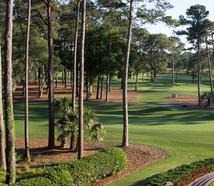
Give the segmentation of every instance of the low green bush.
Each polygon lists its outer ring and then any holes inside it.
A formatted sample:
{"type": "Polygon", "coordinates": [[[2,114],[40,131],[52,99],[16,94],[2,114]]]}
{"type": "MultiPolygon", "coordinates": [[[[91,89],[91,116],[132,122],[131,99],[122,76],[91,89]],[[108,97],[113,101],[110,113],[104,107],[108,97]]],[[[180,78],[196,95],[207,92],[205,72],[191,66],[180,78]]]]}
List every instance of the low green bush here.
{"type": "Polygon", "coordinates": [[[72,186],[73,184],[73,180],[70,174],[67,170],[55,169],[50,169],[48,172],[48,177],[51,181],[52,184],[56,186],[72,186]]]}
{"type": "Polygon", "coordinates": [[[201,103],[205,103],[207,105],[205,106],[210,106],[210,104],[214,102],[214,94],[211,92],[204,92],[201,96],[200,98],[201,102],[201,103]]]}
{"type": "Polygon", "coordinates": [[[127,163],[127,159],[126,155],[124,151],[118,148],[111,147],[103,150],[90,156],[85,157],[80,160],[75,160],[70,162],[62,163],[55,165],[51,165],[43,169],[39,169],[39,171],[29,171],[25,173],[23,172],[20,173],[19,182],[14,185],[15,186],[71,186],[75,185],[80,186],[89,185],[97,180],[108,176],[113,175],[125,169],[127,163]]]}
{"type": "Polygon", "coordinates": [[[74,185],[87,185],[95,180],[96,180],[95,174],[94,165],[84,160],[79,160],[72,162],[68,164],[67,165],[67,169],[70,173],[73,179],[74,185]]]}
{"type": "Polygon", "coordinates": [[[45,177],[37,177],[33,178],[25,179],[21,180],[12,186],[53,186],[53,185],[49,179],[45,177]]]}
{"type": "Polygon", "coordinates": [[[30,168],[23,167],[25,168],[17,169],[17,180],[23,179],[27,179],[33,177],[44,177],[42,176],[47,175],[48,171],[47,169],[41,168],[32,168],[28,167],[30,168]]]}
{"type": "Polygon", "coordinates": [[[124,170],[127,164],[127,158],[126,154],[122,149],[114,148],[106,148],[108,149],[104,149],[103,152],[109,154],[111,158],[112,161],[115,161],[112,163],[116,166],[115,169],[116,172],[120,172],[120,171],[124,170]]]}
{"type": "MultiPolygon", "coordinates": [[[[210,159],[206,159],[201,161],[194,162],[190,164],[186,165],[183,165],[174,169],[172,169],[166,172],[159,174],[153,176],[145,179],[145,180],[142,181],[141,185],[146,186],[163,186],[167,183],[165,182],[171,182],[175,184],[176,185],[180,185],[180,181],[183,179],[181,178],[188,177],[192,172],[194,175],[194,171],[196,171],[202,168],[206,168],[207,172],[210,172],[214,170],[214,158],[210,159]]],[[[190,179],[189,177],[188,179],[190,179]]]]}
{"type": "Polygon", "coordinates": [[[65,170],[69,171],[70,174],[73,179],[73,184],[76,185],[88,185],[93,182],[99,179],[106,177],[110,175],[113,175],[125,169],[125,167],[127,163],[127,159],[126,155],[124,151],[118,148],[109,148],[87,157],[85,157],[80,160],[76,160],[68,163],[60,164],[49,169],[60,170],[65,170]]]}
{"type": "Polygon", "coordinates": [[[5,181],[6,176],[6,172],[4,171],[0,171],[0,183],[4,183],[5,181]]]}

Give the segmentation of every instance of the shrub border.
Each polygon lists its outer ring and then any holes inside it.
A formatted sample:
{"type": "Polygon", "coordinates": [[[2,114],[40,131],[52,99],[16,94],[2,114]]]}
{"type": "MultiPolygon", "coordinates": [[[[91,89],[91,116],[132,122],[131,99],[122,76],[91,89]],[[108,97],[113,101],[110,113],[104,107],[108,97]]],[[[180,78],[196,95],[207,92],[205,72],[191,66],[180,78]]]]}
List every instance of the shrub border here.
{"type": "Polygon", "coordinates": [[[140,183],[144,186],[163,186],[168,182],[170,182],[174,184],[174,185],[181,186],[188,185],[198,177],[202,176],[213,171],[214,171],[214,158],[210,158],[212,159],[206,159],[194,162],[190,164],[185,164],[175,168],[163,173],[154,175],[145,179],[140,183]]]}
{"type": "Polygon", "coordinates": [[[41,168],[35,169],[40,171],[37,173],[23,172],[18,182],[12,186],[27,186],[31,186],[33,181],[35,186],[40,186],[36,181],[42,178],[43,181],[47,180],[47,185],[50,185],[50,183],[54,186],[69,186],[78,185],[76,186],[90,185],[97,180],[104,178],[108,176],[114,175],[124,170],[127,164],[127,156],[125,152],[121,149],[116,147],[109,147],[111,148],[104,149],[96,153],[78,160],[74,160],[69,162],[62,163],[50,165],[43,169],[41,168]],[[64,175],[68,173],[70,177],[64,175]]]}

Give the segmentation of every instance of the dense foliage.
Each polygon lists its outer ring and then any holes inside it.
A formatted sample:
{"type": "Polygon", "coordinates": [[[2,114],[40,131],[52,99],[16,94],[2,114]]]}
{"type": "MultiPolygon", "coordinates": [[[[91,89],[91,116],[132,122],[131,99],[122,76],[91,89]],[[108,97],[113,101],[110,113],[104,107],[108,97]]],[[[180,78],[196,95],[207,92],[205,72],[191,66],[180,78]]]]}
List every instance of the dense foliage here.
{"type": "Polygon", "coordinates": [[[40,185],[45,186],[52,186],[52,185],[51,181],[47,178],[43,177],[36,177],[34,178],[24,179],[13,185],[16,186],[42,186],[40,185]]]}
{"type": "Polygon", "coordinates": [[[6,173],[4,171],[0,171],[0,183],[3,183],[5,180],[6,173]]]}
{"type": "MultiPolygon", "coordinates": [[[[75,160],[70,162],[62,163],[55,165],[48,166],[44,169],[40,169],[34,172],[30,170],[27,172],[22,172],[20,177],[20,181],[13,185],[16,186],[60,186],[83,185],[89,185],[97,180],[108,176],[113,175],[124,170],[126,166],[127,162],[127,158],[125,152],[118,148],[113,147],[102,150],[97,153],[87,157],[85,157],[80,160],[75,160]]],[[[0,178],[2,183],[4,182],[5,174],[3,171],[0,178]]]]}
{"type": "MultiPolygon", "coordinates": [[[[77,141],[78,127],[79,117],[78,112],[74,112],[72,109],[71,104],[72,106],[72,101],[70,97],[65,97],[55,101],[55,105],[59,115],[59,118],[56,124],[59,134],[57,139],[61,142],[61,146],[64,147],[66,142],[66,139],[70,136],[72,136],[71,142],[74,146],[77,141]]],[[[95,114],[91,109],[85,108],[84,111],[84,124],[85,136],[86,136],[91,140],[97,142],[102,141],[105,133],[103,124],[98,121],[95,114]]]]}
{"type": "Polygon", "coordinates": [[[201,96],[201,102],[205,104],[205,106],[210,106],[214,101],[214,93],[212,92],[204,92],[201,96]]]}
{"type": "Polygon", "coordinates": [[[181,166],[163,173],[155,175],[146,179],[142,182],[142,185],[149,186],[162,186],[166,184],[168,182],[172,182],[173,184],[182,186],[183,185],[187,185],[193,181],[194,179],[205,174],[213,171],[214,169],[214,159],[205,159],[205,160],[194,162],[190,164],[181,166]]]}
{"type": "Polygon", "coordinates": [[[126,155],[121,149],[115,148],[110,148],[103,150],[96,154],[91,156],[86,157],[80,160],[72,161],[73,162],[58,165],[51,168],[53,170],[68,170],[73,179],[74,186],[75,185],[87,185],[97,180],[108,176],[113,175],[120,171],[124,170],[127,163],[127,159],[126,155]]]}

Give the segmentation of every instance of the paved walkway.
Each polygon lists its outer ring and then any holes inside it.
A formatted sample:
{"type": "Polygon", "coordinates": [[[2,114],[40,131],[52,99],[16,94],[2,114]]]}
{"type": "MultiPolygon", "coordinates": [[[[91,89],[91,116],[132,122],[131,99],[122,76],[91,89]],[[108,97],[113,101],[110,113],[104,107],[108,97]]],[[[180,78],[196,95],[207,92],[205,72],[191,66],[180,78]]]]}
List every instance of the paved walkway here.
{"type": "Polygon", "coordinates": [[[213,181],[214,183],[214,172],[207,174],[201,177],[200,177],[190,184],[190,186],[209,186],[213,181]]]}

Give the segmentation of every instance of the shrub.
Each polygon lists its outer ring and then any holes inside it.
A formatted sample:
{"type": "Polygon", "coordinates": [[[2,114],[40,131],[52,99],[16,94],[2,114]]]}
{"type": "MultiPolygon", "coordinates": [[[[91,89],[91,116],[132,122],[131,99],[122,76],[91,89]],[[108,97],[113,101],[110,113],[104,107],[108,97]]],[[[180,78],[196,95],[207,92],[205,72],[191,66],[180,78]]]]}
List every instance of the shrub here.
{"type": "Polygon", "coordinates": [[[6,172],[4,171],[0,171],[0,183],[4,183],[5,181],[6,176],[6,172]]]}
{"type": "Polygon", "coordinates": [[[204,168],[205,168],[206,173],[211,172],[214,170],[214,159],[205,159],[205,160],[194,162],[190,164],[186,165],[182,165],[179,167],[170,170],[161,174],[158,174],[148,178],[142,181],[142,185],[147,186],[162,186],[166,184],[166,182],[170,181],[176,185],[186,185],[182,183],[183,178],[184,179],[190,183],[192,180],[193,182],[192,178],[195,177],[194,174],[198,174],[198,172],[197,170],[204,168]]]}
{"type": "Polygon", "coordinates": [[[77,160],[72,162],[68,164],[67,165],[67,169],[70,173],[73,179],[74,185],[87,185],[95,180],[96,180],[94,167],[93,164],[90,163],[85,160],[77,160]]]}
{"type": "Polygon", "coordinates": [[[67,163],[61,164],[51,167],[50,166],[50,171],[55,170],[68,170],[73,180],[74,185],[88,185],[92,182],[110,175],[113,175],[125,169],[125,167],[127,163],[127,159],[126,155],[124,151],[118,148],[108,148],[90,156],[82,158],[81,160],[77,160],[67,163]]]}
{"type": "Polygon", "coordinates": [[[205,103],[207,105],[205,106],[210,106],[210,104],[214,102],[214,94],[211,92],[204,92],[201,96],[200,98],[202,103],[205,103]]]}
{"type": "Polygon", "coordinates": [[[51,183],[57,186],[72,186],[73,180],[70,174],[67,170],[62,170],[58,168],[59,169],[50,169],[48,173],[48,177],[51,181],[51,183]]]}
{"type": "Polygon", "coordinates": [[[16,186],[51,186],[53,185],[49,179],[45,177],[37,177],[33,178],[25,179],[21,180],[15,184],[13,185],[16,186]]]}
{"type": "MultiPolygon", "coordinates": [[[[55,106],[59,113],[60,118],[59,119],[55,124],[56,124],[59,134],[57,139],[60,143],[61,141],[61,146],[64,147],[66,143],[67,138],[71,136],[72,136],[71,141],[72,146],[71,149],[75,150],[75,145],[77,141],[78,129],[78,125],[79,117],[78,112],[74,112],[72,109],[71,105],[72,101],[70,97],[65,97],[54,101],[55,102],[55,106]]],[[[90,109],[85,108],[84,111],[84,132],[86,136],[87,136],[89,140],[97,142],[102,141],[105,133],[103,124],[97,121],[97,119],[95,113],[90,109]]]]}
{"type": "Polygon", "coordinates": [[[81,160],[77,160],[69,162],[57,164],[58,165],[51,165],[44,169],[33,169],[29,171],[25,172],[19,172],[19,177],[20,181],[13,186],[66,186],[79,185],[83,186],[85,185],[89,185],[97,180],[117,173],[124,170],[127,163],[127,158],[125,152],[118,148],[112,147],[100,151],[90,156],[82,158],[81,160]]]}
{"type": "Polygon", "coordinates": [[[112,162],[114,159],[115,170],[116,172],[120,172],[120,171],[124,170],[127,164],[127,157],[124,151],[118,148],[107,148],[109,149],[104,149],[103,152],[109,154],[111,158],[112,162]]]}

